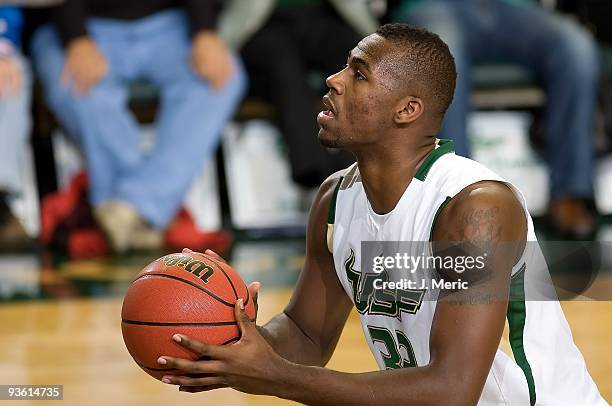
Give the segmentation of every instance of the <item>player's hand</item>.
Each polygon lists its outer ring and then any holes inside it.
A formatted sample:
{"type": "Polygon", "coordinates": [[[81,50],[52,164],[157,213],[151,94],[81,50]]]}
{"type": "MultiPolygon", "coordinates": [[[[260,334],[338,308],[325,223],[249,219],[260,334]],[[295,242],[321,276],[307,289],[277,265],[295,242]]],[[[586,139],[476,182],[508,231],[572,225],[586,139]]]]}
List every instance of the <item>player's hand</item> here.
{"type": "Polygon", "coordinates": [[[277,395],[282,392],[282,383],[287,375],[287,369],[291,364],[277,354],[258,331],[254,322],[250,321],[248,315],[242,307],[242,300],[238,299],[235,306],[235,314],[241,334],[240,340],[232,345],[222,346],[208,345],[183,335],[176,335],[172,338],[181,345],[206,360],[202,361],[191,361],[183,359],[163,356],[158,359],[158,363],[164,367],[179,369],[185,373],[181,376],[163,376],[162,381],[169,384],[179,385],[179,391],[192,392],[200,392],[225,387],[229,387],[246,393],[268,395],[277,395]]]}
{"type": "Polygon", "coordinates": [[[195,254],[206,255],[213,258],[218,261],[223,263],[227,265],[229,265],[229,263],[222,257],[214,251],[210,249],[206,249],[204,253],[203,254],[199,252],[191,250],[192,249],[187,248],[183,248],[182,253],[190,254],[195,253],[195,254]]]}
{"type": "MultiPolygon", "coordinates": [[[[261,286],[261,282],[255,281],[249,284],[247,288],[251,297],[253,298],[255,309],[255,320],[257,319],[258,309],[258,292],[261,286]]],[[[229,265],[227,261],[222,257],[214,251],[210,249],[205,249],[204,255],[211,257],[218,261],[223,263],[229,265]]],[[[184,248],[181,253],[188,253],[186,254],[194,253],[198,253],[188,248],[184,248]]]]}
{"type": "Polygon", "coordinates": [[[76,94],[85,95],[89,93],[90,89],[98,83],[108,72],[109,67],[105,57],[98,48],[93,39],[86,37],[80,37],[70,42],[66,50],[66,58],[61,78],[61,82],[63,86],[70,86],[76,94]]]}
{"type": "Polygon", "coordinates": [[[5,98],[17,95],[21,89],[22,77],[21,69],[16,58],[9,56],[0,57],[0,98],[5,98]]]}
{"type": "Polygon", "coordinates": [[[191,57],[194,70],[201,78],[208,81],[214,89],[220,89],[225,85],[231,76],[232,72],[232,58],[229,50],[217,34],[211,31],[204,31],[199,33],[194,37],[192,45],[192,53],[191,57]]]}

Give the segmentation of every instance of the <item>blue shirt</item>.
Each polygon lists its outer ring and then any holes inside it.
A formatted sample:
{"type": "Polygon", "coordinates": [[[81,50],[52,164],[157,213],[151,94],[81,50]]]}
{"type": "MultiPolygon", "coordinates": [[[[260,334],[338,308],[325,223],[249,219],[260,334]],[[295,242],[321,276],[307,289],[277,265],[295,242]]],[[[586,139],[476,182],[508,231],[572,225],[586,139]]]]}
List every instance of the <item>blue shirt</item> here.
{"type": "Polygon", "coordinates": [[[16,7],[6,6],[2,6],[0,9],[0,40],[7,40],[16,47],[20,47],[21,37],[21,32],[23,24],[23,15],[20,9],[16,7]]]}

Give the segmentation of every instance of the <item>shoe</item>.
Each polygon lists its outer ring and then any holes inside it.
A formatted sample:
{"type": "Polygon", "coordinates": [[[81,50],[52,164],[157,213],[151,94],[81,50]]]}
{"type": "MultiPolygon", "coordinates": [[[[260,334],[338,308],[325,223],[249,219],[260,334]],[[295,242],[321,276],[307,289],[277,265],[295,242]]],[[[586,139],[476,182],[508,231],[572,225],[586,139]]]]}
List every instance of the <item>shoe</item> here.
{"type": "Polygon", "coordinates": [[[83,171],[72,178],[69,184],[65,189],[46,195],[41,202],[41,224],[40,239],[44,246],[51,245],[58,226],[68,218],[76,209],[79,203],[87,192],[88,184],[87,176],[83,171]]]}
{"type": "Polygon", "coordinates": [[[17,218],[9,211],[2,215],[0,222],[0,253],[12,253],[28,251],[34,247],[34,241],[27,233],[17,218]]]}
{"type": "Polygon", "coordinates": [[[184,248],[189,248],[193,250],[203,252],[207,249],[211,249],[220,254],[226,253],[230,248],[232,241],[232,237],[230,233],[224,230],[211,231],[207,232],[199,230],[190,214],[185,208],[181,208],[165,233],[165,244],[167,248],[179,251],[184,248]]]}
{"type": "Polygon", "coordinates": [[[587,239],[594,234],[596,227],[596,221],[595,217],[587,205],[582,199],[571,197],[553,199],[549,204],[548,217],[547,221],[549,225],[555,232],[573,239],[587,239]]]}
{"type": "Polygon", "coordinates": [[[124,253],[131,249],[140,250],[154,250],[162,247],[163,239],[162,233],[149,225],[138,213],[132,206],[124,202],[117,200],[109,200],[99,205],[94,208],[94,217],[106,235],[114,251],[118,253],[124,253]]]}
{"type": "Polygon", "coordinates": [[[67,251],[70,259],[87,259],[103,257],[109,254],[109,247],[104,235],[98,228],[89,228],[87,229],[80,229],[72,231],[68,236],[66,243],[67,243],[67,251]]]}
{"type": "Polygon", "coordinates": [[[139,217],[132,231],[132,234],[130,242],[130,248],[139,251],[149,251],[161,249],[163,246],[163,233],[149,225],[145,220],[139,217]]]}
{"type": "Polygon", "coordinates": [[[105,236],[94,220],[88,197],[88,179],[85,172],[80,172],[72,178],[66,187],[61,190],[46,195],[41,202],[41,225],[40,240],[43,246],[57,252],[67,253],[70,259],[85,259],[105,256],[111,251],[105,236]]]}

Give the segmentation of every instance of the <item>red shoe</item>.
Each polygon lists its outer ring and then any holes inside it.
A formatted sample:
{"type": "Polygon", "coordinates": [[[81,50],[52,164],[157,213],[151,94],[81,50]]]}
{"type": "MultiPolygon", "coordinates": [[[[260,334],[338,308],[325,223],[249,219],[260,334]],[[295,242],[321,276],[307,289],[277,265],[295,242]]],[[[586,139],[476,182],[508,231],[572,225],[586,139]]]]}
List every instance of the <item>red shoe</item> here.
{"type": "Polygon", "coordinates": [[[207,249],[211,249],[220,254],[227,252],[231,245],[232,241],[232,237],[230,233],[224,230],[220,230],[211,232],[205,232],[198,230],[190,214],[185,208],[181,208],[174,220],[165,233],[165,243],[168,248],[172,249],[181,250],[184,248],[189,248],[195,251],[203,251],[207,249]]]}
{"type": "Polygon", "coordinates": [[[67,218],[76,208],[84,192],[87,190],[88,184],[87,176],[85,172],[81,172],[74,177],[66,189],[61,191],[47,195],[42,201],[41,206],[41,227],[40,238],[43,245],[47,245],[51,244],[55,232],[58,225],[67,218]]]}
{"type": "Polygon", "coordinates": [[[85,259],[109,255],[110,251],[109,246],[101,230],[94,228],[82,229],[73,231],[68,237],[67,246],[69,256],[73,259],[85,259]]]}
{"type": "Polygon", "coordinates": [[[41,205],[41,241],[43,245],[66,253],[73,259],[81,259],[97,257],[106,255],[111,251],[104,235],[95,222],[91,213],[91,208],[88,201],[88,180],[85,172],[79,172],[70,182],[67,188],[45,197],[41,205]]]}

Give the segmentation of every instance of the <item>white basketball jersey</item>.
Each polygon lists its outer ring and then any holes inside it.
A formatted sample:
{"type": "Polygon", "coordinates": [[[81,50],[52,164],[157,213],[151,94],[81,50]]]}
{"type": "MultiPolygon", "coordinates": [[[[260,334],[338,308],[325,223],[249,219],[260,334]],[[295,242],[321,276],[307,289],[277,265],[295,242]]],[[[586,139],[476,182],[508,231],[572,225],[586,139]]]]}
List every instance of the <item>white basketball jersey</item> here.
{"type": "MultiPolygon", "coordinates": [[[[378,215],[372,209],[366,196],[356,164],[348,168],[336,187],[330,206],[328,232],[328,247],[332,253],[338,278],[359,312],[363,330],[372,353],[381,369],[424,366],[430,362],[429,344],[432,322],[436,309],[438,289],[384,291],[394,298],[387,303],[377,299],[372,290],[363,292],[367,272],[361,272],[362,241],[430,241],[434,220],[440,209],[459,192],[470,184],[485,180],[503,181],[512,188],[524,207],[528,225],[527,241],[537,242],[531,218],[528,214],[523,196],[516,188],[477,162],[454,154],[452,140],[438,140],[437,147],[425,160],[393,210],[386,215],[378,215]]],[[[479,401],[479,405],[596,405],[607,404],[587,371],[583,357],[573,341],[570,329],[558,301],[532,299],[549,294],[538,291],[551,286],[545,260],[537,243],[527,244],[521,259],[512,270],[511,297],[527,297],[529,300],[510,300],[507,315],[512,354],[508,355],[498,348],[479,401]]]]}

